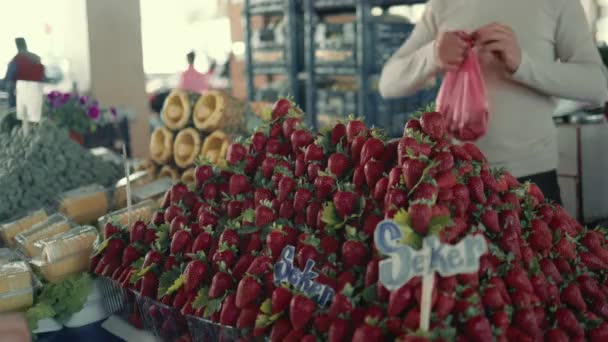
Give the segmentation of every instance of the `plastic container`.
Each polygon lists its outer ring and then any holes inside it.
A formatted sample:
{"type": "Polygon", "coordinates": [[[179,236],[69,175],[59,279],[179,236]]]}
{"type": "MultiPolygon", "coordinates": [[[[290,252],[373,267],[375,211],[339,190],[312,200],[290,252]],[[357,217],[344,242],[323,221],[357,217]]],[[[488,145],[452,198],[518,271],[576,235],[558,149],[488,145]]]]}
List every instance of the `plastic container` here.
{"type": "Polygon", "coordinates": [[[133,189],[132,195],[135,202],[139,202],[144,201],[149,199],[156,200],[160,199],[171,187],[173,184],[173,180],[170,178],[162,178],[155,181],[144,186],[133,189]]]}
{"type": "Polygon", "coordinates": [[[17,235],[15,239],[20,250],[28,257],[35,257],[40,255],[41,249],[34,244],[41,240],[48,239],[60,234],[64,233],[71,229],[71,222],[64,216],[60,214],[53,214],[45,220],[35,225],[23,232],[17,235]]]}
{"type": "MultiPolygon", "coordinates": [[[[153,299],[145,297],[140,297],[139,302],[145,325],[151,326],[156,336],[162,341],[191,340],[189,326],[185,317],[181,315],[180,311],[173,307],[165,305],[153,299]]],[[[209,341],[219,341],[217,340],[206,340],[209,341]]]]}
{"type": "Polygon", "coordinates": [[[36,246],[42,251],[40,257],[32,260],[31,263],[42,275],[48,281],[54,283],[60,282],[69,276],[83,271],[88,268],[89,258],[93,250],[93,247],[98,237],[97,229],[91,226],[82,226],[50,239],[37,242],[36,246]]]}
{"type": "Polygon", "coordinates": [[[188,316],[186,317],[193,342],[220,341],[236,341],[243,337],[243,331],[237,328],[233,327],[224,326],[202,318],[194,316],[188,316]]]}
{"type": "Polygon", "coordinates": [[[137,299],[139,296],[136,292],[130,289],[124,289],[117,282],[105,277],[99,277],[99,287],[103,297],[102,304],[105,311],[108,315],[115,315],[121,317],[124,321],[128,322],[132,315],[141,315],[140,307],[137,304],[137,299]]]}
{"type": "MultiPolygon", "coordinates": [[[[113,195],[113,208],[117,209],[121,209],[127,207],[127,201],[126,186],[127,182],[126,177],[119,180],[116,184],[113,195]]],[[[132,189],[138,186],[142,186],[149,183],[153,180],[147,171],[139,171],[130,175],[129,179],[131,183],[131,189],[132,189]]]]}
{"type": "Polygon", "coordinates": [[[94,184],[69,191],[60,195],[59,204],[59,211],[79,224],[88,224],[94,222],[98,218],[106,214],[109,209],[109,201],[107,191],[100,185],[94,184]]]}
{"type": "Polygon", "coordinates": [[[0,266],[2,266],[11,262],[17,261],[20,259],[19,258],[18,254],[14,251],[8,248],[0,248],[0,266]]]}
{"type": "MultiPolygon", "coordinates": [[[[135,222],[137,220],[141,220],[145,222],[150,221],[154,210],[158,207],[157,202],[151,200],[147,200],[132,206],[131,211],[131,222],[135,222]]],[[[109,221],[116,222],[121,225],[125,226],[128,225],[129,220],[128,209],[126,208],[108,214],[103,216],[98,219],[98,226],[101,230],[105,224],[109,221]]]]}
{"type": "Polygon", "coordinates": [[[42,209],[33,212],[17,220],[10,222],[4,223],[0,225],[0,236],[6,245],[13,248],[16,244],[15,240],[15,236],[24,231],[30,228],[34,225],[43,221],[47,219],[48,217],[47,213],[42,209]]]}
{"type": "Polygon", "coordinates": [[[17,311],[29,308],[33,305],[33,298],[32,275],[31,270],[25,262],[12,262],[4,265],[0,267],[0,312],[17,311]]]}

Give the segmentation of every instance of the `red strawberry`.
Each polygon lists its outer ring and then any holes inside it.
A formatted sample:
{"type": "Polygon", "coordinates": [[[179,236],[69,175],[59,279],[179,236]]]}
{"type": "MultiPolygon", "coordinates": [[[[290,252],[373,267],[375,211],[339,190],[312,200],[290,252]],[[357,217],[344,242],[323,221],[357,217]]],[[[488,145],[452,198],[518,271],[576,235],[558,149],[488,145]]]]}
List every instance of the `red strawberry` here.
{"type": "Polygon", "coordinates": [[[545,339],[546,341],[559,342],[569,342],[570,340],[568,336],[562,329],[558,328],[554,328],[545,332],[545,339]]]}
{"type": "Polygon", "coordinates": [[[306,130],[300,129],[294,131],[291,136],[290,139],[292,146],[293,151],[297,152],[302,150],[304,148],[309,145],[313,142],[313,138],[312,133],[306,130]]]}
{"type": "Polygon", "coordinates": [[[271,137],[271,138],[267,140],[266,149],[267,154],[276,155],[282,155],[283,153],[283,145],[279,139],[278,137],[271,137]]]}
{"type": "Polygon", "coordinates": [[[257,317],[259,312],[258,305],[253,304],[241,310],[236,325],[237,329],[244,329],[253,328],[257,317]]]}
{"type": "Polygon", "coordinates": [[[228,326],[234,326],[238,319],[240,312],[236,305],[236,296],[233,294],[229,294],[224,300],[222,304],[220,316],[219,321],[220,324],[228,326]]]}
{"type": "Polygon", "coordinates": [[[295,180],[293,178],[285,176],[286,177],[282,177],[278,184],[278,192],[277,199],[282,202],[287,200],[291,194],[294,190],[297,184],[295,180]]]}
{"type": "Polygon", "coordinates": [[[316,198],[320,200],[324,200],[332,191],[335,185],[334,179],[328,176],[319,176],[315,179],[314,184],[316,192],[316,198]]]}
{"type": "Polygon", "coordinates": [[[294,195],[293,208],[294,210],[298,211],[302,211],[307,207],[308,203],[312,200],[313,194],[310,190],[303,188],[299,188],[301,189],[297,189],[294,195]]]}
{"type": "Polygon", "coordinates": [[[466,321],[463,327],[464,333],[470,341],[480,342],[491,341],[493,340],[491,326],[489,321],[486,317],[479,315],[481,316],[476,316],[466,321]]]}
{"type": "Polygon", "coordinates": [[[224,248],[223,249],[221,245],[220,247],[213,255],[212,259],[215,269],[217,269],[222,262],[226,264],[227,267],[232,267],[236,261],[236,256],[235,252],[227,247],[224,248]]]}
{"type": "Polygon", "coordinates": [[[199,285],[203,281],[208,269],[207,265],[205,262],[198,260],[193,260],[188,263],[184,272],[184,288],[187,293],[191,293],[196,290],[199,285]]]}
{"type": "Polygon", "coordinates": [[[584,336],[584,331],[583,329],[577,320],[573,312],[568,309],[564,308],[559,308],[555,313],[555,319],[559,327],[565,330],[570,336],[575,337],[580,337],[584,336]]]}
{"type": "Polygon", "coordinates": [[[208,183],[203,186],[202,196],[201,197],[206,200],[211,201],[215,200],[217,199],[219,194],[219,190],[217,185],[213,183],[208,183]]]}
{"type": "Polygon", "coordinates": [[[453,145],[449,148],[452,154],[456,160],[465,161],[471,161],[473,158],[471,156],[462,146],[458,145],[453,145]]]}
{"type": "Polygon", "coordinates": [[[214,274],[212,279],[208,294],[210,298],[218,298],[222,296],[229,290],[233,288],[233,280],[231,276],[227,273],[223,272],[218,272],[214,274]]]}
{"type": "Polygon", "coordinates": [[[184,197],[188,191],[187,185],[180,183],[173,185],[170,190],[171,194],[170,199],[171,204],[174,205],[178,204],[184,197]]]}
{"type": "Polygon", "coordinates": [[[291,101],[285,98],[282,98],[278,100],[273,104],[272,113],[272,119],[275,119],[286,116],[291,108],[292,108],[292,104],[291,101]]]}
{"type": "Polygon", "coordinates": [[[514,267],[508,271],[504,278],[507,285],[517,290],[518,291],[522,291],[526,293],[533,293],[534,291],[527,274],[524,270],[519,267],[514,267]]]}
{"type": "Polygon", "coordinates": [[[243,193],[247,192],[249,188],[249,181],[245,175],[239,174],[235,174],[230,177],[229,184],[229,194],[234,196],[243,193]]]}
{"type": "Polygon", "coordinates": [[[345,267],[359,266],[363,266],[366,262],[368,252],[365,246],[361,241],[356,241],[350,240],[345,242],[342,246],[342,261],[345,267]]]}
{"type": "Polygon", "coordinates": [[[388,184],[388,179],[385,177],[381,177],[375,185],[373,189],[372,198],[377,201],[379,202],[383,199],[385,198],[387,190],[388,184]]]}
{"type": "Polygon", "coordinates": [[[501,291],[496,287],[488,287],[483,294],[482,299],[483,304],[487,309],[494,310],[498,310],[503,308],[506,304],[505,299],[501,293],[501,291]]]}
{"type": "Polygon", "coordinates": [[[524,331],[530,336],[536,339],[542,336],[542,331],[537,320],[537,317],[533,308],[525,308],[516,311],[513,316],[513,324],[519,328],[524,331]]]}
{"type": "Polygon", "coordinates": [[[453,155],[449,152],[439,152],[434,158],[435,162],[438,163],[437,170],[440,172],[452,171],[452,170],[454,166],[454,159],[453,155]]]}
{"type": "Polygon", "coordinates": [[[463,143],[462,147],[472,158],[474,160],[478,162],[485,162],[485,157],[481,151],[476,146],[471,143],[463,143]]]}
{"type": "Polygon", "coordinates": [[[259,228],[263,227],[275,221],[275,214],[273,209],[268,207],[264,205],[258,205],[255,210],[255,226],[259,228]]]}
{"type": "MultiPolygon", "coordinates": [[[[318,202],[311,202],[306,209],[305,218],[305,223],[309,226],[315,228],[320,228],[318,227],[317,226],[317,219],[320,214],[319,213],[323,214],[322,213],[322,207],[320,203],[318,202]]],[[[295,223],[298,224],[298,222],[295,223]]]]}
{"type": "Polygon", "coordinates": [[[143,241],[145,237],[145,233],[147,229],[147,227],[145,223],[141,221],[137,221],[131,226],[130,233],[130,242],[133,243],[140,241],[144,242],[143,241]]]}
{"type": "Polygon", "coordinates": [[[499,186],[497,181],[489,170],[485,169],[481,169],[480,176],[484,184],[484,187],[494,192],[500,192],[499,186]]]}
{"type": "Polygon", "coordinates": [[[290,306],[290,320],[295,330],[303,329],[310,320],[317,305],[310,299],[301,295],[296,295],[291,299],[290,306]]]}
{"type": "Polygon", "coordinates": [[[353,305],[350,300],[344,294],[338,293],[340,294],[335,295],[329,308],[329,313],[328,311],[329,318],[334,319],[338,318],[341,315],[351,315],[353,311],[353,305]]]}
{"type": "Polygon", "coordinates": [[[399,316],[409,305],[413,303],[414,296],[412,290],[410,286],[402,286],[402,287],[390,293],[387,312],[387,316],[399,316]]]}
{"type": "Polygon", "coordinates": [[[420,120],[420,124],[423,131],[425,133],[435,140],[442,138],[446,132],[446,123],[443,117],[439,112],[435,112],[424,113],[420,120]]]}
{"type": "Polygon", "coordinates": [[[414,193],[413,200],[432,200],[437,198],[438,194],[438,188],[434,185],[430,183],[424,182],[426,183],[421,183],[416,189],[414,193]]]}
{"type": "Polygon", "coordinates": [[[197,253],[200,251],[202,251],[206,253],[208,252],[211,246],[212,241],[212,237],[209,233],[204,231],[199,234],[194,241],[192,247],[191,252],[193,253],[197,253]]]}
{"type": "Polygon", "coordinates": [[[364,144],[361,151],[360,159],[359,161],[361,165],[365,165],[368,161],[372,159],[381,160],[385,151],[384,142],[377,138],[369,138],[364,144]]]}
{"type": "Polygon", "coordinates": [[[561,298],[562,302],[581,312],[587,312],[587,306],[584,300],[581,292],[578,286],[575,283],[569,285],[562,290],[560,298],[561,298]]]}
{"type": "Polygon", "coordinates": [[[376,341],[380,341],[384,340],[384,334],[381,328],[367,324],[363,324],[356,329],[351,342],[363,342],[376,341]]]}
{"type": "Polygon", "coordinates": [[[350,334],[351,333],[349,327],[349,322],[343,319],[339,318],[333,321],[330,326],[328,333],[328,342],[337,342],[346,341],[350,334]]]}
{"type": "Polygon", "coordinates": [[[171,222],[175,217],[180,216],[183,214],[183,210],[177,206],[171,205],[166,209],[164,217],[166,223],[167,222],[171,222]]]}
{"type": "Polygon", "coordinates": [[[358,197],[356,193],[347,191],[337,191],[333,197],[333,202],[335,206],[336,210],[338,214],[341,218],[345,218],[351,215],[355,214],[356,206],[358,201],[358,197]]]}
{"type": "Polygon", "coordinates": [[[402,322],[402,326],[403,326],[407,329],[411,330],[415,330],[419,328],[420,322],[420,312],[418,308],[414,308],[410,310],[409,310],[405,316],[402,322]]]}
{"type": "Polygon", "coordinates": [[[379,222],[382,221],[382,217],[377,215],[371,214],[372,215],[367,215],[364,220],[363,227],[363,229],[364,233],[371,237],[373,237],[374,233],[379,222]]]}
{"type": "Polygon", "coordinates": [[[299,249],[296,256],[296,259],[300,267],[303,268],[308,260],[312,260],[317,261],[319,258],[319,254],[318,250],[314,247],[310,245],[302,245],[299,249]]]}
{"type": "Polygon", "coordinates": [[[277,287],[272,294],[271,301],[272,313],[274,314],[279,313],[287,309],[289,306],[292,296],[291,292],[287,288],[281,287],[277,287]]]}
{"type": "Polygon", "coordinates": [[[388,188],[392,188],[401,184],[402,184],[402,172],[401,168],[397,167],[393,167],[390,172],[389,175],[388,180],[389,180],[388,184],[388,188]]]}
{"type": "Polygon", "coordinates": [[[277,159],[270,157],[266,157],[263,162],[260,169],[264,178],[268,179],[273,175],[274,171],[274,169],[278,163],[277,159]]]}
{"type": "Polygon", "coordinates": [[[529,342],[533,342],[535,340],[534,339],[525,334],[523,331],[519,329],[514,326],[509,326],[507,330],[506,331],[506,335],[507,341],[529,342]]]}
{"type": "Polygon", "coordinates": [[[419,120],[417,119],[412,119],[408,121],[405,126],[404,131],[408,130],[419,131],[421,130],[421,124],[419,120]]]}
{"type": "Polygon", "coordinates": [[[541,190],[536,184],[532,183],[531,183],[528,190],[529,193],[537,202],[535,206],[544,202],[544,196],[541,190]]]}
{"type": "Polygon", "coordinates": [[[250,276],[244,276],[240,281],[237,288],[236,297],[236,306],[241,309],[258,300],[262,292],[262,286],[254,277],[250,276]]]}
{"type": "Polygon", "coordinates": [[[141,254],[134,247],[130,245],[125,248],[123,253],[122,256],[122,261],[121,265],[124,267],[128,267],[129,266],[138,259],[140,258],[141,254]]]}
{"type": "Polygon", "coordinates": [[[173,237],[175,233],[183,229],[187,226],[188,222],[187,218],[183,216],[177,216],[171,221],[170,226],[170,236],[173,237]]]}
{"type": "Polygon", "coordinates": [[[365,178],[367,184],[370,188],[375,185],[376,182],[381,178],[384,171],[384,164],[378,160],[372,159],[365,163],[363,170],[365,178]]]}
{"type": "Polygon", "coordinates": [[[499,234],[501,230],[499,222],[499,220],[497,212],[491,209],[487,209],[482,213],[481,218],[481,220],[483,224],[487,229],[493,233],[498,234],[499,234]]]}
{"type": "Polygon", "coordinates": [[[555,252],[565,258],[569,260],[573,260],[576,256],[576,246],[567,236],[563,236],[557,243],[554,247],[555,252]]]}
{"type": "Polygon", "coordinates": [[[430,205],[423,203],[419,203],[413,202],[408,209],[408,213],[411,221],[412,227],[416,232],[422,235],[426,235],[432,216],[432,209],[430,205]]]}
{"type": "Polygon", "coordinates": [[[286,233],[279,229],[275,229],[268,234],[266,238],[266,243],[269,249],[274,260],[276,260],[280,255],[283,249],[287,244],[287,237],[286,233]]]}
{"type": "Polygon", "coordinates": [[[582,263],[582,264],[586,266],[589,270],[594,271],[598,271],[608,269],[608,264],[606,263],[596,255],[592,253],[584,252],[580,253],[579,254],[580,259],[582,263]]]}
{"type": "Polygon", "coordinates": [[[479,177],[470,177],[468,181],[468,183],[469,191],[472,197],[477,203],[484,204],[486,203],[486,196],[484,192],[484,185],[482,179],[479,177]]]}
{"type": "Polygon", "coordinates": [[[561,284],[563,280],[561,275],[556,266],[550,259],[546,258],[540,260],[539,264],[541,268],[542,271],[547,278],[551,278],[557,285],[561,284]]]}
{"type": "Polygon", "coordinates": [[[301,119],[296,117],[290,117],[285,119],[282,126],[283,136],[286,140],[290,138],[292,133],[295,131],[297,126],[301,123],[301,119]]]}
{"type": "Polygon", "coordinates": [[[347,140],[349,143],[353,141],[354,140],[356,136],[360,135],[362,133],[367,131],[367,128],[364,122],[359,120],[351,120],[347,123],[346,128],[346,132],[347,140]]]}
{"type": "Polygon", "coordinates": [[[455,300],[453,296],[444,293],[440,291],[437,296],[437,300],[434,306],[433,311],[439,319],[443,319],[447,317],[452,311],[455,305],[455,300]]]}
{"type": "Polygon", "coordinates": [[[271,201],[274,199],[274,195],[271,190],[263,188],[257,188],[254,193],[254,203],[257,207],[262,201],[271,201]]]}
{"type": "Polygon", "coordinates": [[[412,189],[418,182],[422,176],[426,166],[424,162],[420,160],[416,159],[406,158],[403,163],[402,168],[403,175],[405,183],[407,189],[412,189]]]}
{"type": "Polygon", "coordinates": [[[241,144],[237,143],[232,143],[228,148],[226,154],[226,161],[227,161],[229,165],[233,166],[237,165],[240,161],[242,161],[247,153],[247,151],[245,147],[241,144]]]}
{"type": "Polygon", "coordinates": [[[350,161],[347,156],[341,153],[334,153],[329,157],[328,162],[328,172],[338,178],[344,176],[351,166],[350,161]]]}
{"type": "Polygon", "coordinates": [[[267,138],[263,132],[255,132],[252,137],[250,148],[254,151],[259,153],[263,152],[265,147],[267,138]]]}
{"type": "Polygon", "coordinates": [[[333,146],[337,146],[341,142],[343,137],[346,137],[347,133],[347,130],[345,125],[341,123],[337,123],[333,128],[331,131],[330,137],[330,141],[333,146]]]}
{"type": "Polygon", "coordinates": [[[550,249],[553,243],[552,234],[547,225],[544,221],[537,219],[531,221],[531,234],[529,238],[529,242],[532,248],[533,248],[537,251],[542,251],[550,249]]]}
{"type": "Polygon", "coordinates": [[[147,272],[142,278],[140,294],[145,297],[156,298],[157,294],[158,286],[158,277],[152,272],[147,272]]]}
{"type": "Polygon", "coordinates": [[[330,235],[326,235],[321,238],[320,246],[325,256],[326,255],[330,255],[338,252],[340,248],[340,241],[335,237],[330,235]]]}
{"type": "Polygon", "coordinates": [[[367,140],[367,138],[363,136],[357,136],[352,142],[350,146],[350,155],[354,165],[361,165],[360,161],[361,153],[363,146],[367,140]]]}
{"type": "Polygon", "coordinates": [[[437,174],[435,177],[435,180],[439,189],[450,189],[454,187],[457,183],[457,179],[456,177],[452,171],[448,171],[437,174]]]}
{"type": "Polygon", "coordinates": [[[175,233],[171,242],[170,249],[171,254],[175,255],[182,252],[185,252],[188,244],[190,242],[191,236],[189,232],[185,230],[179,230],[179,231],[175,233]]]}
{"type": "Polygon", "coordinates": [[[228,202],[226,210],[227,210],[227,214],[229,218],[233,219],[238,217],[242,213],[243,203],[244,202],[234,200],[229,202],[228,202]]]}
{"type": "Polygon", "coordinates": [[[587,298],[591,298],[597,301],[601,301],[605,299],[604,295],[600,289],[598,282],[589,275],[580,275],[577,279],[581,291],[587,298]]]}

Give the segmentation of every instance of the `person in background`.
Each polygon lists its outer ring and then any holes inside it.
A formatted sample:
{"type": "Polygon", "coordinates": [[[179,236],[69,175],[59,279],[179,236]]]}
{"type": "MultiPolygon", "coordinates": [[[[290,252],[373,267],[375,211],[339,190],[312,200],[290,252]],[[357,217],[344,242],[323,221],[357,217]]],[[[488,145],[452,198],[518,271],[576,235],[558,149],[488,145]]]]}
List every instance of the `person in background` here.
{"type": "Polygon", "coordinates": [[[39,56],[29,51],[28,52],[27,44],[24,38],[20,37],[15,39],[15,43],[18,51],[11,61],[9,62],[4,80],[6,89],[9,95],[9,107],[16,107],[16,96],[15,92],[16,82],[20,80],[42,82],[44,79],[44,67],[39,56]]]}
{"type": "Polygon", "coordinates": [[[608,85],[602,70],[602,63],[580,1],[569,0],[430,0],[421,19],[407,41],[389,60],[383,69],[379,85],[380,94],[388,98],[407,96],[419,90],[439,73],[458,69],[468,50],[469,42],[479,50],[480,62],[487,89],[490,117],[487,134],[476,143],[494,167],[505,167],[521,181],[532,181],[539,186],[547,198],[559,203],[561,199],[556,170],[558,163],[557,130],[552,121],[552,115],[556,105],[553,97],[566,98],[602,106],[608,97],[608,85]]]}
{"type": "Polygon", "coordinates": [[[194,64],[196,56],[195,52],[192,51],[187,54],[187,60],[189,65],[187,70],[183,72],[180,79],[179,88],[185,90],[198,93],[204,92],[209,89],[209,73],[201,73],[195,69],[194,64]]]}

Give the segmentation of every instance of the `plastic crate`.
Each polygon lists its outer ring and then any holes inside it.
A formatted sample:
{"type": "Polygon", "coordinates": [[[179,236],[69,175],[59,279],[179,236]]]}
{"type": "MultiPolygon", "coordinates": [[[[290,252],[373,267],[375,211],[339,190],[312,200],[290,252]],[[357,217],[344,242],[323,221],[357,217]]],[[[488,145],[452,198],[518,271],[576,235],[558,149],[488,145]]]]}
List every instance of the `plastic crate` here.
{"type": "Polygon", "coordinates": [[[102,301],[104,309],[110,315],[115,315],[121,317],[125,322],[130,322],[133,315],[139,315],[142,319],[144,325],[143,329],[151,329],[151,326],[147,325],[142,316],[142,312],[138,299],[140,297],[138,293],[130,289],[124,289],[117,282],[105,277],[99,277],[99,284],[103,299],[102,301]]]}
{"type": "Polygon", "coordinates": [[[187,316],[186,318],[191,333],[192,341],[195,342],[222,341],[236,341],[243,337],[243,331],[234,327],[225,326],[212,322],[208,320],[193,316],[187,316]]]}

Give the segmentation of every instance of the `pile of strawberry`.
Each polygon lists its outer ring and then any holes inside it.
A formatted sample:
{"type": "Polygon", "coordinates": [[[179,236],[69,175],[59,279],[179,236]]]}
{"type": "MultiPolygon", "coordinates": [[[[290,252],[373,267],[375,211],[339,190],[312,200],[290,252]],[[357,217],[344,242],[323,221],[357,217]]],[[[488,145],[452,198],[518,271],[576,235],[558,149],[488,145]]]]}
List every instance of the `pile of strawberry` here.
{"type": "Polygon", "coordinates": [[[536,184],[521,184],[505,170],[491,170],[483,154],[472,144],[453,145],[447,136],[442,114],[430,111],[407,123],[402,139],[388,142],[377,129],[369,129],[361,120],[353,119],[317,134],[303,127],[300,112],[289,100],[281,99],[272,108],[272,120],[245,142],[232,144],[227,152],[228,167],[220,170],[206,164],[196,167],[196,186],[190,189],[178,183],[166,194],[162,207],[149,222],[137,222],[128,228],[106,225],[104,249],[92,259],[92,269],[163,303],[176,307],[184,315],[194,315],[244,330],[248,340],[268,336],[274,341],[377,341],[395,339],[403,341],[507,341],[564,341],[573,340],[608,341],[608,246],[605,231],[587,229],[568,216],[562,207],[546,202],[536,184]],[[479,273],[436,278],[432,301],[431,332],[418,333],[421,280],[417,277],[392,294],[378,282],[378,262],[384,257],[376,252],[372,239],[377,224],[384,218],[393,218],[405,233],[402,242],[418,248],[424,236],[434,234],[446,243],[456,243],[469,233],[485,236],[490,251],[481,257],[479,273]],[[286,244],[296,246],[295,266],[302,268],[308,259],[316,261],[317,282],[333,287],[336,295],[327,307],[321,307],[306,295],[285,287],[275,287],[272,269],[286,244]]]}

